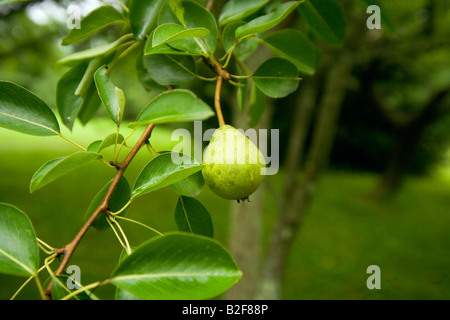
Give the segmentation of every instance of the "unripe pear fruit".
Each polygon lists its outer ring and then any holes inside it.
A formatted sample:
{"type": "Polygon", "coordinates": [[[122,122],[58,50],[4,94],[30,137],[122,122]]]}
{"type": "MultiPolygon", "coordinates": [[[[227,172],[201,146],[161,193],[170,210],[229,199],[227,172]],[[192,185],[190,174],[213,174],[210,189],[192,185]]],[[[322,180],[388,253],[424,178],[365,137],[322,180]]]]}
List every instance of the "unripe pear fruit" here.
{"type": "Polygon", "coordinates": [[[203,176],[206,183],[214,193],[223,198],[231,200],[243,200],[248,199],[249,195],[256,191],[264,179],[265,167],[265,160],[262,154],[254,143],[250,141],[247,137],[235,128],[229,125],[222,125],[215,131],[207,148],[203,159],[205,166],[202,171],[203,176]]]}

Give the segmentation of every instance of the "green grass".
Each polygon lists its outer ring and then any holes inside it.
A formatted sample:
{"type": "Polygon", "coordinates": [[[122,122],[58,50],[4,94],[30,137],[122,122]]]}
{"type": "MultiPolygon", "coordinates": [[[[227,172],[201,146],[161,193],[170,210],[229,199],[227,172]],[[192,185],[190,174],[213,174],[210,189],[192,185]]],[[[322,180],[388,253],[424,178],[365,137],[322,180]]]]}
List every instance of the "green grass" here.
{"type": "MultiPolygon", "coordinates": [[[[398,197],[388,202],[372,202],[367,196],[376,182],[376,175],[342,172],[328,172],[318,184],[314,201],[304,220],[291,252],[284,279],[284,299],[450,299],[450,232],[450,181],[446,179],[428,178],[410,178],[398,197]],[[381,269],[381,290],[369,290],[366,286],[366,270],[369,265],[378,265],[381,269]]],[[[59,179],[30,195],[28,191],[29,181],[33,174],[44,162],[75,150],[64,141],[55,143],[55,138],[36,138],[1,130],[0,135],[0,202],[11,203],[26,212],[34,225],[38,237],[57,248],[70,241],[81,226],[85,212],[95,194],[115,172],[98,162],[59,179]]],[[[116,265],[121,249],[110,229],[102,232],[90,230],[77,249],[70,263],[80,265],[82,284],[88,284],[108,276],[116,265]]],[[[177,196],[169,187],[136,199],[127,215],[164,232],[176,229],[173,217],[177,196]]],[[[218,198],[207,187],[198,198],[211,213],[217,240],[227,245],[229,202],[218,198]]],[[[25,279],[0,274],[0,299],[9,299],[25,279]]],[[[123,226],[132,245],[137,245],[153,235],[151,231],[123,222],[123,226]]],[[[268,193],[265,202],[264,229],[267,237],[276,215],[276,203],[273,196],[268,193]]],[[[132,185],[142,166],[151,158],[146,150],[141,150],[126,175],[132,185]]],[[[103,131],[94,132],[73,138],[85,145],[112,132],[107,124],[103,131]]],[[[170,132],[162,130],[155,132],[153,143],[156,148],[164,149],[170,132]]],[[[35,299],[39,297],[32,281],[19,295],[17,299],[35,299]]],[[[108,299],[114,298],[113,286],[105,286],[96,291],[99,296],[108,299]]],[[[281,185],[283,174],[268,178],[274,186],[281,185]]]]}
{"type": "Polygon", "coordinates": [[[450,234],[448,230],[450,223],[450,184],[436,179],[422,178],[409,179],[398,197],[388,202],[374,202],[367,197],[376,180],[374,176],[368,175],[344,173],[328,173],[318,187],[315,200],[303,223],[300,233],[295,242],[287,269],[285,283],[285,298],[292,299],[450,299],[450,234]],[[367,277],[366,270],[369,265],[378,265],[381,270],[381,290],[368,290],[366,286],[367,277]]]}

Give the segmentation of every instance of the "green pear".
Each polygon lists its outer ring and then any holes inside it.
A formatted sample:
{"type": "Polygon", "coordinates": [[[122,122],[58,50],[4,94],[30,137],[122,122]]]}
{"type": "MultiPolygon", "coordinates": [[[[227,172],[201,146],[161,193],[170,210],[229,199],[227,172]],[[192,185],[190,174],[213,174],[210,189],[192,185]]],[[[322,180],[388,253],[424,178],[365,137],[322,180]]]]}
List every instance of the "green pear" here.
{"type": "Polygon", "coordinates": [[[203,176],[206,183],[214,193],[223,198],[231,200],[243,200],[248,199],[249,195],[256,191],[264,179],[265,167],[265,160],[262,154],[254,143],[249,140],[246,136],[230,125],[223,125],[215,131],[207,148],[203,159],[205,166],[202,171],[203,176]]]}

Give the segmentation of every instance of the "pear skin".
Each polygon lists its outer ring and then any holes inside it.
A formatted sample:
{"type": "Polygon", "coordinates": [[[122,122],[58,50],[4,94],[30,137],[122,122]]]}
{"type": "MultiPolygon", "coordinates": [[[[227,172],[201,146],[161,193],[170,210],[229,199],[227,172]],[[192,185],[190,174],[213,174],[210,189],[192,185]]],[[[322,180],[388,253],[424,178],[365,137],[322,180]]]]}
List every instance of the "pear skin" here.
{"type": "Polygon", "coordinates": [[[223,198],[231,200],[243,200],[248,199],[249,195],[256,191],[261,184],[264,178],[265,168],[265,160],[262,154],[254,143],[249,140],[246,136],[230,125],[223,125],[215,131],[205,152],[204,161],[205,166],[202,171],[205,182],[215,194],[223,198]]]}

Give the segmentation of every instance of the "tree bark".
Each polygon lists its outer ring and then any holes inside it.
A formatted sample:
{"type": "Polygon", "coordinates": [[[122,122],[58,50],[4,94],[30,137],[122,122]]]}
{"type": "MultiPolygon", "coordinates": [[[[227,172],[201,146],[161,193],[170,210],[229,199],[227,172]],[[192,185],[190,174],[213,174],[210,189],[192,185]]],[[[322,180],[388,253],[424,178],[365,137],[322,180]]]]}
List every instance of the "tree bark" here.
{"type": "Polygon", "coordinates": [[[311,78],[303,81],[300,94],[298,100],[297,107],[295,111],[291,125],[291,129],[286,158],[286,172],[288,173],[286,177],[284,199],[288,198],[291,191],[295,187],[296,177],[296,173],[300,167],[304,156],[305,146],[312,121],[317,98],[318,84],[317,78],[311,78]]]}
{"type": "MultiPolygon", "coordinates": [[[[319,113],[315,124],[312,143],[308,156],[305,169],[305,174],[301,183],[296,178],[292,184],[294,188],[286,191],[285,198],[272,234],[260,284],[260,288],[257,297],[259,299],[282,299],[282,278],[288,255],[296,234],[310,202],[313,196],[315,186],[319,177],[327,162],[335,136],[339,114],[346,90],[346,79],[351,66],[351,59],[347,56],[336,60],[327,72],[325,87],[319,107],[319,113]]],[[[286,172],[287,176],[297,175],[297,167],[291,166],[292,172],[286,172]]],[[[296,153],[292,149],[289,153],[296,153]]],[[[289,137],[294,140],[297,137],[289,137]]]]}

